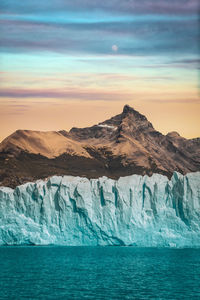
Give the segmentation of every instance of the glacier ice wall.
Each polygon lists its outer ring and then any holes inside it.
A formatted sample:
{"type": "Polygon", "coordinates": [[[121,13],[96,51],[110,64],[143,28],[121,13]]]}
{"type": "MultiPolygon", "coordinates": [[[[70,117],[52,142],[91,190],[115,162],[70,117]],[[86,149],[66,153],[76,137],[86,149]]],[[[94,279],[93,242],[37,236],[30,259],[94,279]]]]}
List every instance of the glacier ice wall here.
{"type": "Polygon", "coordinates": [[[54,176],[44,181],[40,180],[34,183],[27,183],[18,187],[14,190],[6,187],[0,187],[0,244],[53,244],[76,245],[124,245],[147,246],[175,246],[179,247],[190,246],[200,246],[200,172],[190,173],[185,176],[175,172],[170,180],[166,177],[155,173],[152,177],[135,175],[124,177],[116,181],[105,177],[89,180],[85,178],[66,176],[54,176]]]}

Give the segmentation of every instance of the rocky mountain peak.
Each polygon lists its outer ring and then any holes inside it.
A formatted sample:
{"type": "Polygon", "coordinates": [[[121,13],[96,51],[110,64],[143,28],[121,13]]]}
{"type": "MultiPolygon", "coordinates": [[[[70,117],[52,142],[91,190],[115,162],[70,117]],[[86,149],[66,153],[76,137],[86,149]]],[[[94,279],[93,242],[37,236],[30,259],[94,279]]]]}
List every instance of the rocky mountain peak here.
{"type": "Polygon", "coordinates": [[[122,117],[122,119],[127,118],[127,117],[133,120],[134,121],[146,121],[148,122],[147,118],[136,110],[130,106],[129,105],[125,105],[123,109],[123,111],[121,115],[122,117]]]}
{"type": "Polygon", "coordinates": [[[47,132],[24,130],[18,130],[0,143],[0,185],[15,187],[15,186],[25,182],[48,177],[54,175],[69,175],[82,176],[90,178],[97,178],[105,175],[112,178],[116,178],[133,174],[148,175],[155,173],[165,174],[170,177],[175,170],[182,173],[200,171],[200,138],[188,140],[179,136],[177,132],[171,132],[166,136],[155,130],[146,117],[128,105],[125,105],[121,113],[104,121],[90,127],[82,128],[73,128],[68,132],[63,130],[58,132],[54,131],[47,132]]]}
{"type": "Polygon", "coordinates": [[[134,113],[135,110],[130,106],[126,104],[123,109],[123,112],[124,114],[132,112],[130,113],[134,113]]]}
{"type": "Polygon", "coordinates": [[[117,127],[122,125],[122,123],[127,123],[127,121],[130,125],[132,123],[136,125],[137,124],[141,123],[148,122],[147,118],[143,115],[130,106],[129,105],[125,105],[121,114],[119,114],[101,123],[102,124],[117,126],[117,127]]]}
{"type": "Polygon", "coordinates": [[[121,118],[120,127],[119,125],[120,132],[125,132],[123,133],[134,135],[143,134],[146,132],[148,133],[150,129],[150,131],[154,130],[154,129],[152,125],[147,119],[144,115],[141,114],[133,108],[128,105],[125,105],[121,114],[121,118]]]}

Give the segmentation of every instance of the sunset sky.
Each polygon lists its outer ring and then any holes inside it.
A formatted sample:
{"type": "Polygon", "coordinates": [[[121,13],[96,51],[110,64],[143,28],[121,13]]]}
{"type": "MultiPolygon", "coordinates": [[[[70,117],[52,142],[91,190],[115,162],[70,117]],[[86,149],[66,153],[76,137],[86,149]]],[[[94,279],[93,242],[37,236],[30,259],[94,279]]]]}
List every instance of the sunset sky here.
{"type": "Polygon", "coordinates": [[[200,123],[199,64],[199,57],[198,40],[199,36],[198,19],[198,0],[108,0],[52,0],[46,1],[30,0],[26,1],[6,0],[0,0],[0,141],[17,129],[50,130],[69,129],[74,126],[81,127],[89,126],[104,120],[122,111],[124,104],[128,104],[147,116],[155,128],[165,134],[170,131],[177,131],[183,136],[189,138],[200,136],[200,123]]]}

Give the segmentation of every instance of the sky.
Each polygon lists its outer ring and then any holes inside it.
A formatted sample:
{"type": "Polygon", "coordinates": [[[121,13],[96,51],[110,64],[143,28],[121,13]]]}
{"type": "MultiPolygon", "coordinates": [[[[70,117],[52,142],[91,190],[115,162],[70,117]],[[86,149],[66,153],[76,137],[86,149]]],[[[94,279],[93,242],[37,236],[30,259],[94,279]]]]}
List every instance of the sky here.
{"type": "Polygon", "coordinates": [[[121,112],[124,105],[128,104],[147,116],[157,130],[165,134],[171,131],[176,131],[186,138],[192,138],[200,136],[200,112],[199,71],[200,63],[198,42],[199,38],[199,11],[198,0],[82,0],[51,0],[47,1],[31,0],[24,1],[8,0],[0,0],[0,141],[17,129],[46,130],[69,130],[72,126],[81,127],[90,126],[104,120],[121,112]]]}

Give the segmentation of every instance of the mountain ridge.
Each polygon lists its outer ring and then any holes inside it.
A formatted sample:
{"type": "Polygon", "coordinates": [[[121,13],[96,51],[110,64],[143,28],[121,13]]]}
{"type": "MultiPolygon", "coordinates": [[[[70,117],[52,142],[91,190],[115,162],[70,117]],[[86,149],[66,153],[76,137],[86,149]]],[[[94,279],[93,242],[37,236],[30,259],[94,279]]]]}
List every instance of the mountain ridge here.
{"type": "Polygon", "coordinates": [[[192,139],[186,139],[182,137],[176,132],[171,132],[165,135],[156,130],[146,117],[128,105],[125,105],[121,114],[119,114],[104,121],[89,127],[83,128],[72,127],[70,131],[63,130],[46,132],[26,130],[18,130],[9,136],[0,143],[0,185],[4,185],[12,187],[25,182],[43,178],[54,175],[75,175],[84,176],[90,178],[96,178],[104,175],[116,179],[122,176],[134,174],[145,175],[143,174],[151,175],[156,172],[170,177],[175,170],[183,174],[200,170],[200,138],[192,139]]]}

